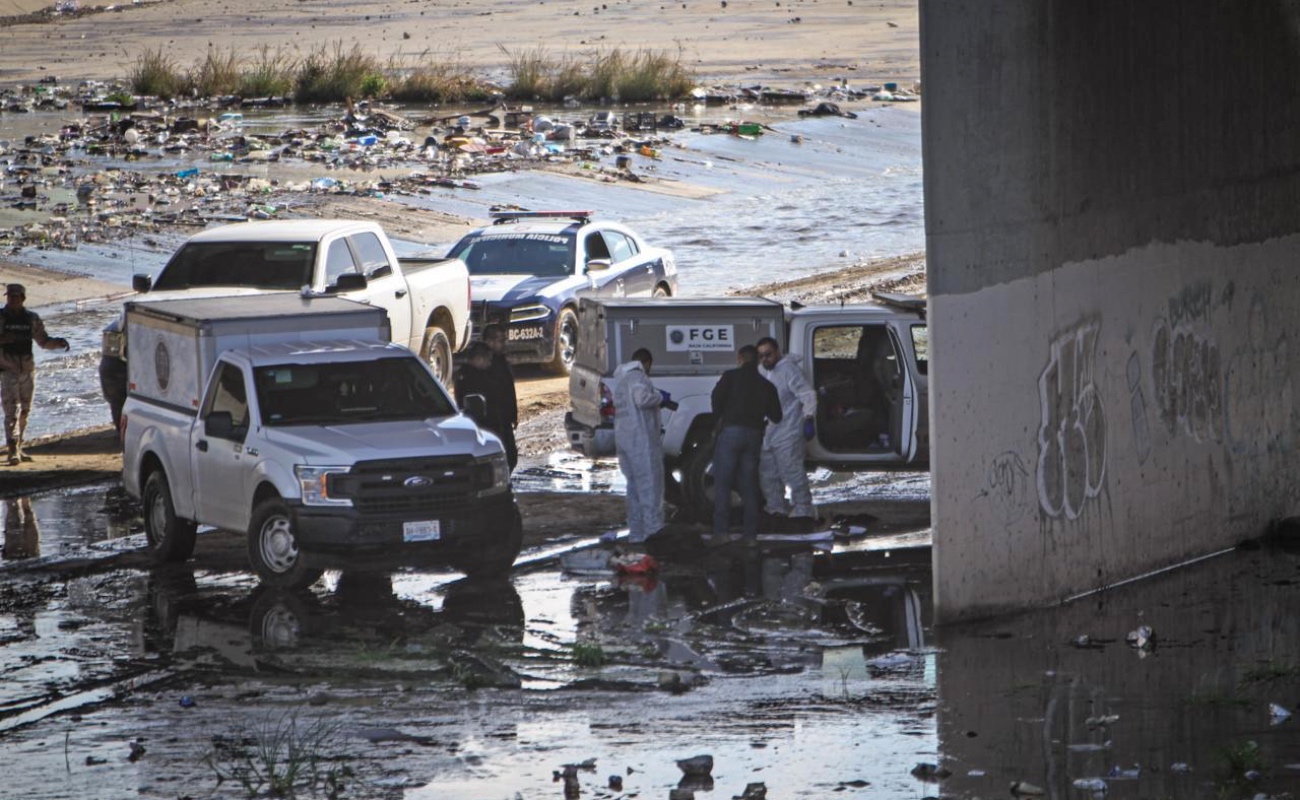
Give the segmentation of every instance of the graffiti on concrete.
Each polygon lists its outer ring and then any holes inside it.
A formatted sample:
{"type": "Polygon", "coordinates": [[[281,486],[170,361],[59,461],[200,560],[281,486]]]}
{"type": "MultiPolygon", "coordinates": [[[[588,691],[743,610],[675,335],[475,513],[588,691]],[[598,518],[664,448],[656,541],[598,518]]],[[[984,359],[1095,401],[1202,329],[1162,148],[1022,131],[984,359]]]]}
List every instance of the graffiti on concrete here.
{"type": "Polygon", "coordinates": [[[1162,319],[1156,322],[1152,337],[1152,381],[1154,389],[1154,404],[1171,437],[1180,431],[1198,442],[1220,441],[1222,437],[1223,404],[1222,399],[1222,376],[1218,346],[1212,339],[1191,330],[1187,322],[1174,328],[1162,319]]]}
{"type": "Polygon", "coordinates": [[[1032,505],[1032,483],[1030,479],[1031,472],[1018,452],[1006,451],[995,457],[989,465],[986,478],[986,486],[980,495],[988,497],[996,504],[1001,514],[1003,523],[1009,525],[1024,517],[1032,505]]]}
{"type": "Polygon", "coordinates": [[[1249,310],[1247,342],[1232,355],[1226,374],[1225,421],[1228,441],[1233,452],[1257,454],[1285,452],[1293,450],[1298,421],[1296,412],[1288,338],[1285,332],[1277,333],[1271,330],[1265,298],[1255,296],[1249,310]]]}
{"type": "Polygon", "coordinates": [[[1168,299],[1168,318],[1170,327],[1177,329],[1182,325],[1193,320],[1208,320],[1212,309],[1213,299],[1212,285],[1208,282],[1187,285],[1176,295],[1168,299]]]}
{"type": "Polygon", "coordinates": [[[1078,519],[1086,501],[1100,494],[1105,476],[1107,437],[1106,417],[1100,392],[1094,382],[1094,367],[1100,321],[1086,320],[1056,336],[1051,343],[1049,359],[1039,378],[1041,420],[1038,436],[1037,488],[1040,507],[1048,517],[1078,519]]]}
{"type": "Polygon", "coordinates": [[[1147,415],[1146,400],[1143,394],[1141,385],[1142,373],[1139,355],[1134,351],[1130,356],[1126,369],[1126,375],[1130,396],[1130,409],[1133,438],[1139,464],[1144,464],[1151,453],[1151,438],[1147,415]]]}

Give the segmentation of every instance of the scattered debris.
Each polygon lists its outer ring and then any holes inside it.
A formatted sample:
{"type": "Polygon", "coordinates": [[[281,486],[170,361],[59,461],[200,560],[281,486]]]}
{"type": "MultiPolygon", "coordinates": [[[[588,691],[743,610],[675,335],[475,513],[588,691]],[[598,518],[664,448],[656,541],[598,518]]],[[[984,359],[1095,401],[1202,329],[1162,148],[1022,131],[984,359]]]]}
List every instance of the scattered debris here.
{"type": "Polygon", "coordinates": [[[1154,649],[1155,645],[1155,634],[1151,627],[1143,625],[1127,634],[1126,641],[1130,646],[1142,651],[1148,651],[1154,649]]]}
{"type": "Polygon", "coordinates": [[[931,783],[936,783],[950,776],[951,771],[932,763],[921,762],[917,764],[910,772],[911,775],[922,782],[931,783]]]}
{"type": "Polygon", "coordinates": [[[1043,788],[1031,783],[1024,781],[1012,781],[1009,788],[1011,794],[1019,796],[1040,796],[1046,793],[1043,788]]]}
{"type": "Polygon", "coordinates": [[[684,775],[694,777],[710,775],[713,767],[713,757],[710,755],[698,755],[690,758],[677,760],[676,763],[684,775]]]}
{"type": "Polygon", "coordinates": [[[1282,723],[1292,716],[1292,712],[1286,708],[1276,703],[1269,703],[1270,723],[1274,726],[1282,723]]]}

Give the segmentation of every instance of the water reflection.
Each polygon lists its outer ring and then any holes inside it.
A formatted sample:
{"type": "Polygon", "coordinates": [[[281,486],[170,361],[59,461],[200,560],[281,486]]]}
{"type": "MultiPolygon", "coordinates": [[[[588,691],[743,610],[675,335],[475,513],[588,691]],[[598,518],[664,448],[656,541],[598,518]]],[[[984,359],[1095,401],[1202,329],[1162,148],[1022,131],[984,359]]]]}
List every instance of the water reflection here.
{"type": "Polygon", "coordinates": [[[3,526],[4,535],[3,548],[0,552],[5,560],[17,560],[40,556],[40,536],[36,517],[33,512],[30,497],[24,496],[17,498],[9,498],[5,500],[5,514],[3,526]]]}
{"type": "Polygon", "coordinates": [[[1293,797],[1300,794],[1300,740],[1293,721],[1276,722],[1270,703],[1294,707],[1300,693],[1300,557],[1279,549],[1241,550],[1058,609],[985,624],[940,631],[939,680],[939,735],[943,764],[953,775],[942,784],[945,796],[985,797],[1003,793],[1014,780],[1043,787],[1050,797],[1085,797],[1104,790],[1108,798],[1158,798],[1293,797]],[[1145,624],[1156,636],[1154,649],[1137,649],[1126,642],[1127,634],[1145,624]]]}
{"type": "Polygon", "coordinates": [[[836,654],[835,678],[843,678],[845,668],[863,680],[875,677],[870,665],[881,656],[895,653],[900,663],[921,663],[927,643],[926,629],[932,598],[927,564],[882,558],[880,554],[838,567],[827,554],[796,546],[754,552],[739,548],[719,548],[660,557],[660,569],[651,575],[625,574],[579,588],[574,594],[575,638],[620,647],[620,661],[632,665],[689,669],[703,674],[756,675],[823,669],[823,656],[829,649],[836,654]]]}
{"type": "Polygon", "coordinates": [[[178,666],[327,675],[338,678],[396,671],[437,672],[450,668],[447,660],[457,648],[472,647],[489,634],[495,644],[521,640],[524,621],[522,601],[512,584],[505,580],[460,580],[445,585],[438,596],[422,602],[396,596],[391,575],[380,573],[342,573],[332,591],[293,591],[240,583],[196,581],[193,570],[184,565],[150,571],[148,582],[148,616],[142,640],[145,654],[158,654],[178,666]]]}
{"type": "Polygon", "coordinates": [[[130,545],[116,541],[139,531],[139,506],[128,497],[117,481],[110,484],[97,484],[7,499],[3,503],[4,546],[0,553],[0,564],[43,556],[63,556],[96,548],[112,549],[114,544],[130,545]]]}

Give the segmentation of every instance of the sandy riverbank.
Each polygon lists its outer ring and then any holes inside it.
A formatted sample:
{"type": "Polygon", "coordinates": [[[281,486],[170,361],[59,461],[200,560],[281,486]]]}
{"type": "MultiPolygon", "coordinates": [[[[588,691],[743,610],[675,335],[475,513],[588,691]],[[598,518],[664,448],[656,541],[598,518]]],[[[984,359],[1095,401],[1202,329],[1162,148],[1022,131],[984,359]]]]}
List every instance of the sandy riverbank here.
{"type": "Polygon", "coordinates": [[[542,47],[553,56],[619,48],[628,53],[643,49],[680,55],[705,83],[728,80],[779,86],[850,79],[854,83],[897,81],[909,86],[919,79],[918,8],[915,0],[819,2],[815,0],[744,0],[689,2],[633,0],[593,3],[582,0],[426,0],[417,4],[398,0],[301,0],[294,2],[175,0],[113,4],[116,10],[89,14],[96,4],[80,0],[81,14],[59,16],[48,22],[22,22],[20,16],[53,5],[45,0],[0,0],[0,15],[11,22],[0,30],[0,82],[30,82],[53,75],[65,81],[124,78],[141,52],[158,49],[185,66],[209,50],[249,52],[262,47],[302,55],[323,47],[357,47],[386,61],[431,56],[498,80],[505,77],[506,51],[519,53],[542,47]]]}

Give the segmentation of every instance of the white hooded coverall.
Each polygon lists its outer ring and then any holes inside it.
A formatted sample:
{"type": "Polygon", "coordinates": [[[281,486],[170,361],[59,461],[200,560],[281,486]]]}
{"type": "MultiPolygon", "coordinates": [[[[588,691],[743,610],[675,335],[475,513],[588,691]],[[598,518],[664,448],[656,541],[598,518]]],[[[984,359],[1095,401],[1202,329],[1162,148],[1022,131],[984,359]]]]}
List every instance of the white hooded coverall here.
{"type": "Polygon", "coordinates": [[[803,435],[803,421],[806,416],[815,416],[817,395],[803,375],[798,356],[785,354],[771,370],[761,368],[760,372],[777,388],[783,415],[781,423],[767,426],[760,461],[760,481],[767,513],[796,517],[816,517],[804,464],[805,442],[803,435]],[[790,488],[790,499],[786,498],[786,486],[790,488]]]}
{"type": "Polygon", "coordinates": [[[664,470],[659,408],[663,398],[639,363],[634,360],[618,367],[614,374],[619,380],[614,391],[614,426],[616,449],[620,469],[626,480],[626,499],[630,542],[643,542],[663,527],[664,470]]]}

